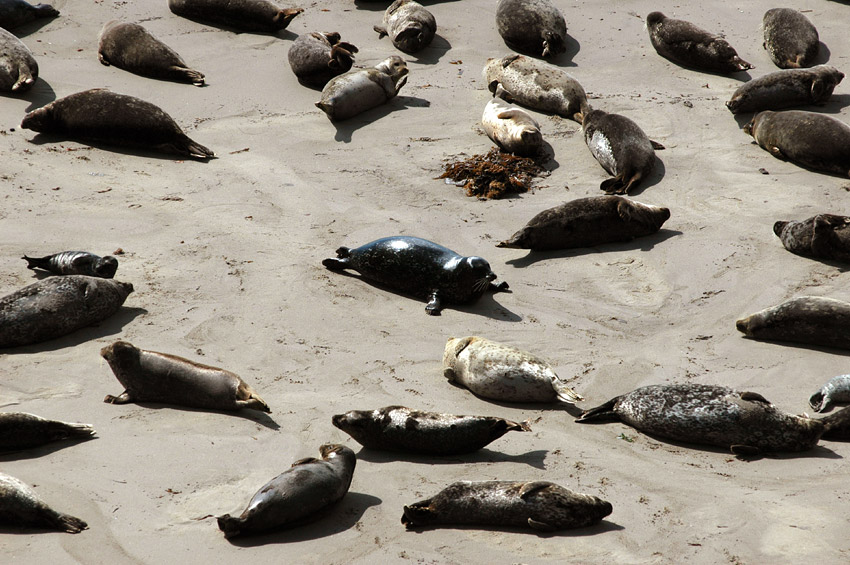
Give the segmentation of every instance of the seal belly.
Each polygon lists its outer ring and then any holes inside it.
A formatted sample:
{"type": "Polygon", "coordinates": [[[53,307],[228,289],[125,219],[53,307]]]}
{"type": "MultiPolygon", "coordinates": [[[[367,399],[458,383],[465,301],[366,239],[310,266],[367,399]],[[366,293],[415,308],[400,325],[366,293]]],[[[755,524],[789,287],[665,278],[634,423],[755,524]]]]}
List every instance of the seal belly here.
{"type": "Polygon", "coordinates": [[[611,143],[607,136],[601,130],[595,130],[591,136],[588,145],[592,154],[604,169],[610,174],[614,176],[618,176],[617,164],[611,143]]]}

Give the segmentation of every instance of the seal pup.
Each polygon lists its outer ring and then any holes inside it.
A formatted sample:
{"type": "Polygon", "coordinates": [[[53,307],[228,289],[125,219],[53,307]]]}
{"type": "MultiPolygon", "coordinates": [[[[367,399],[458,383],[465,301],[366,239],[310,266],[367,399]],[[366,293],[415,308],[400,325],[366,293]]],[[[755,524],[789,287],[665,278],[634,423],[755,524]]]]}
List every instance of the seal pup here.
{"type": "Polygon", "coordinates": [[[544,58],[554,57],[566,51],[567,26],[563,15],[550,0],[498,0],[496,8],[496,22],[498,31],[509,48],[544,58]]]}
{"type": "Polygon", "coordinates": [[[690,22],[666,17],[663,13],[656,11],[647,15],[646,24],[652,45],[659,55],[677,64],[699,70],[720,73],[731,73],[753,69],[754,66],[740,58],[735,50],[726,40],[699,27],[690,22]]]}
{"type": "Polygon", "coordinates": [[[531,249],[537,251],[591,247],[607,243],[630,241],[635,238],[656,233],[670,216],[670,209],[641,203],[618,196],[609,195],[576,199],[538,213],[520,230],[510,238],[497,244],[501,248],[531,249]]]}
{"type": "Polygon", "coordinates": [[[406,53],[411,54],[419,51],[430,45],[435,35],[437,27],[434,15],[422,5],[414,0],[395,0],[386,10],[383,16],[382,25],[373,28],[379,35],[379,39],[388,35],[396,48],[406,53]]]}
{"type": "Polygon", "coordinates": [[[434,455],[453,455],[469,453],[479,450],[510,431],[531,432],[528,421],[520,423],[496,417],[457,415],[412,410],[402,406],[390,406],[370,411],[356,410],[332,416],[332,424],[348,434],[366,448],[434,455]]]}
{"type": "Polygon", "coordinates": [[[47,4],[40,4],[34,5],[30,4],[24,0],[0,0],[0,28],[7,30],[13,29],[41,18],[53,18],[59,16],[59,11],[52,6],[47,4]]]}
{"type": "Polygon", "coordinates": [[[845,403],[850,401],[850,375],[845,374],[834,377],[817,392],[809,398],[809,404],[815,412],[825,412],[837,402],[845,403]]]}
{"type": "Polygon", "coordinates": [[[16,527],[22,526],[55,530],[76,534],[88,528],[87,523],[76,517],[53,510],[38,496],[32,488],[16,478],[0,472],[0,523],[16,527]]]}
{"type": "Polygon", "coordinates": [[[356,115],[385,103],[396,96],[402,87],[406,84],[408,71],[406,63],[400,56],[391,56],[372,68],[350,71],[329,80],[322,90],[321,100],[314,104],[326,113],[329,118],[336,121],[348,119],[356,115]]]}
{"type": "Polygon", "coordinates": [[[172,13],[191,20],[223,26],[241,31],[275,33],[286,28],[295,17],[304,11],[300,8],[294,8],[284,9],[269,0],[168,0],[168,6],[172,13]]]}
{"type": "Polygon", "coordinates": [[[0,91],[9,92],[23,92],[31,88],[38,76],[38,64],[30,51],[16,36],[0,27],[0,91]]]}
{"type": "Polygon", "coordinates": [[[850,303],[824,297],[804,296],[788,300],[779,305],[764,309],[736,322],[736,328],[750,338],[783,341],[850,349],[850,303]]]}
{"type": "Polygon", "coordinates": [[[91,425],[80,423],[71,423],[46,419],[29,413],[0,413],[0,450],[14,450],[35,447],[51,442],[69,439],[88,438],[95,435],[95,431],[91,425]]]}
{"type": "Polygon", "coordinates": [[[850,126],[828,115],[797,110],[776,111],[760,111],[744,128],[744,132],[752,136],[760,147],[771,153],[774,157],[792,162],[817,171],[825,171],[846,177],[850,176],[850,126]]]}
{"type": "Polygon", "coordinates": [[[487,135],[502,151],[525,157],[535,157],[544,154],[544,143],[539,124],[528,112],[521,108],[510,104],[501,98],[498,91],[495,97],[486,104],[481,120],[484,131],[487,135]]]}
{"type": "Polygon", "coordinates": [[[307,458],[294,462],[291,467],[262,487],[253,497],[239,518],[226,514],[217,518],[219,528],[223,531],[226,539],[241,535],[261,533],[270,530],[297,526],[317,518],[321,512],[343,498],[349,489],[356,463],[356,457],[353,451],[346,446],[335,444],[325,444],[320,447],[321,459],[307,458]]]}
{"type": "Polygon", "coordinates": [[[576,421],[582,423],[604,420],[618,420],[644,433],[675,441],[724,447],[739,455],[751,455],[767,452],[796,452],[811,449],[816,445],[824,430],[823,422],[808,417],[796,416],[782,412],[758,393],[739,391],[728,387],[697,384],[647,385],[616,397],[597,407],[584,411],[576,421]]]}
{"type": "Polygon", "coordinates": [[[36,282],[0,299],[0,348],[14,347],[42,342],[68,334],[74,331],[102,321],[116,313],[133,289],[133,284],[82,275],[69,275],[60,277],[50,277],[36,282]]]}
{"type": "Polygon", "coordinates": [[[81,251],[65,251],[55,254],[36,258],[25,256],[21,258],[27,261],[27,268],[31,270],[40,269],[50,272],[56,275],[70,275],[74,274],[91,276],[110,279],[114,277],[119,263],[116,258],[112,256],[101,257],[92,253],[81,251]]]}
{"type": "Polygon", "coordinates": [[[401,521],[408,530],[431,526],[466,524],[508,527],[526,527],[543,532],[590,526],[596,524],[612,513],[612,504],[595,496],[577,493],[551,482],[543,481],[526,482],[522,481],[459,481],[450,485],[432,497],[404,507],[401,521]]]}
{"type": "Polygon", "coordinates": [[[777,221],[773,228],[774,232],[780,239],[786,249],[798,255],[816,258],[850,262],[850,217],[827,214],[820,214],[801,221],[777,221]]]}
{"type": "Polygon", "coordinates": [[[776,110],[795,106],[826,103],[833,93],[835,86],[842,81],[845,75],[834,67],[826,65],[820,65],[807,69],[791,69],[776,71],[749,81],[740,86],[726,104],[727,108],[734,114],[745,112],[756,112],[764,110],[776,110]]]}
{"type": "Polygon", "coordinates": [[[288,52],[288,59],[290,67],[302,85],[318,88],[322,88],[332,78],[350,70],[354,60],[354,53],[358,52],[357,47],[352,44],[341,41],[341,35],[337,32],[330,32],[324,33],[315,32],[300,35],[292,44],[288,52]]]}
{"type": "Polygon", "coordinates": [[[562,401],[571,404],[585,399],[562,382],[548,362],[532,354],[513,347],[476,336],[449,338],[445,347],[443,360],[444,376],[451,382],[466,388],[480,397],[511,402],[553,402],[562,401]]]}
{"type": "Polygon", "coordinates": [[[393,236],[379,239],[356,248],[341,247],[336,251],[337,257],[323,260],[322,265],[331,270],[351,269],[358,272],[366,279],[386,286],[390,288],[428,301],[425,310],[429,315],[438,315],[445,304],[463,304],[476,302],[488,289],[495,292],[508,290],[508,284],[504,282],[497,286],[491,282],[497,278],[486,259],[475,256],[462,256],[451,250],[425,239],[407,236],[393,236]]]}
{"type": "Polygon", "coordinates": [[[117,20],[112,20],[104,25],[100,33],[98,47],[98,59],[104,66],[112,65],[138,75],[178,82],[186,82],[198,86],[204,86],[204,75],[199,71],[189,68],[178,53],[150,33],[141,25],[133,23],[124,23],[117,20]]]}
{"type": "Polygon", "coordinates": [[[151,103],[131,96],[114,93],[105,89],[91,89],[63,97],[29,113],[22,120],[21,127],[45,134],[63,134],[73,139],[88,140],[114,145],[136,147],[205,160],[215,156],[212,151],[189,138],[165,111],[151,103]]]}
{"type": "Polygon", "coordinates": [[[767,11],[763,18],[764,46],[773,62],[779,67],[784,69],[806,67],[816,58],[819,51],[819,36],[817,30],[810,20],[798,10],[789,8],[774,8],[767,11]]]}
{"type": "Polygon", "coordinates": [[[100,354],[107,361],[115,376],[126,390],[119,396],[106,395],[104,402],[112,404],[124,404],[134,402],[153,402],[219,410],[252,409],[270,413],[270,409],[263,399],[237,375],[227,370],[198,363],[173,355],[140,349],[125,341],[117,341],[101,349],[100,354]]]}

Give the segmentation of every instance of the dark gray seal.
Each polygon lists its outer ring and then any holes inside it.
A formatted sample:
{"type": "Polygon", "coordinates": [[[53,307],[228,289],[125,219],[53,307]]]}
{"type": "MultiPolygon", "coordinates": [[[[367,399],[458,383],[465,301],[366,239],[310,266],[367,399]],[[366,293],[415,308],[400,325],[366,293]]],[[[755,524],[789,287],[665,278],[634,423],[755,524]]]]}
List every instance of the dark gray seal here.
{"type": "Polygon", "coordinates": [[[69,275],[60,277],[50,277],[36,282],[0,299],[0,348],[22,346],[50,340],[102,321],[116,313],[133,289],[132,284],[106,279],[81,275],[69,275]]]}
{"type": "Polygon", "coordinates": [[[773,62],[779,67],[784,69],[805,67],[810,66],[813,60],[817,57],[819,50],[819,36],[816,28],[808,18],[796,9],[786,8],[774,8],[767,11],[763,18],[764,46],[773,62]]]}
{"type": "Polygon", "coordinates": [[[41,18],[53,18],[59,16],[59,11],[52,6],[47,4],[40,4],[34,5],[30,4],[24,0],[0,0],[0,28],[10,30],[21,26],[41,18]]]}
{"type": "Polygon", "coordinates": [[[350,70],[354,60],[354,53],[358,52],[357,47],[352,44],[341,41],[341,35],[337,32],[324,33],[314,32],[300,35],[292,44],[288,52],[289,65],[301,84],[312,87],[321,88],[331,79],[350,70]]]}
{"type": "Polygon", "coordinates": [[[795,254],[808,257],[846,262],[850,262],[850,217],[827,214],[820,214],[801,221],[778,221],[774,224],[773,231],[781,240],[785,248],[795,254]]]}
{"type": "Polygon", "coordinates": [[[543,211],[536,215],[519,231],[507,240],[498,243],[496,247],[538,250],[549,250],[591,247],[607,243],[630,241],[635,238],[656,233],[670,216],[670,209],[640,203],[618,196],[600,196],[577,199],[543,211]]]}
{"type": "Polygon", "coordinates": [[[395,0],[386,10],[383,16],[382,26],[374,26],[374,30],[379,33],[379,38],[389,36],[394,46],[403,52],[412,54],[421,50],[430,45],[435,35],[437,27],[433,14],[415,0],[395,0]]]}
{"type": "Polygon", "coordinates": [[[396,96],[402,87],[406,84],[408,69],[405,61],[400,56],[392,56],[370,69],[353,70],[333,78],[327,82],[322,91],[321,100],[315,103],[331,120],[344,120],[385,103],[396,96]]]}
{"type": "Polygon", "coordinates": [[[92,253],[80,251],[65,251],[55,254],[36,258],[25,256],[21,258],[27,261],[27,268],[32,270],[41,269],[57,275],[84,275],[110,279],[114,277],[118,267],[118,260],[112,256],[101,257],[92,253]]]}
{"type": "Polygon", "coordinates": [[[38,65],[30,50],[15,36],[4,29],[0,28],[0,91],[9,92],[23,92],[31,88],[38,76],[38,65]]]}
{"type": "Polygon", "coordinates": [[[198,363],[173,355],[140,349],[125,341],[118,341],[101,349],[100,354],[108,363],[114,374],[126,390],[117,397],[108,394],[103,402],[114,404],[123,404],[135,402],[153,402],[219,410],[253,409],[268,413],[272,412],[263,399],[235,373],[219,368],[198,363]]]}
{"type": "Polygon", "coordinates": [[[726,105],[733,114],[766,110],[776,110],[796,106],[826,103],[833,93],[835,86],[843,80],[844,74],[833,67],[825,65],[819,65],[810,69],[791,69],[776,71],[749,81],[740,86],[726,105]]]}
{"type": "Polygon", "coordinates": [[[151,34],[141,25],[133,23],[124,23],[113,19],[104,25],[99,36],[98,53],[99,62],[107,66],[112,65],[138,75],[177,82],[185,82],[200,86],[204,86],[204,75],[199,71],[189,68],[177,52],[151,34]]]}
{"type": "Polygon", "coordinates": [[[298,8],[285,9],[268,0],[168,0],[168,6],[172,13],[182,17],[203,23],[209,23],[241,31],[270,33],[274,34],[286,28],[289,24],[304,9],[298,8]]]}
{"type": "Polygon", "coordinates": [[[824,425],[825,430],[821,439],[833,441],[850,441],[850,407],[845,407],[837,412],[820,420],[824,425]]]}
{"type": "Polygon", "coordinates": [[[728,387],[697,384],[645,386],[610,400],[604,404],[583,412],[577,422],[618,420],[644,433],[675,441],[724,447],[739,455],[751,455],[766,452],[794,452],[807,450],[815,447],[825,428],[819,420],[783,413],[758,393],[738,391],[728,387]]]}
{"type": "Polygon", "coordinates": [[[89,438],[96,434],[91,424],[71,423],[46,419],[29,413],[0,413],[0,450],[13,450],[30,448],[40,446],[47,443],[69,439],[89,438]]]}
{"type": "Polygon", "coordinates": [[[538,531],[547,532],[571,528],[587,527],[598,523],[612,512],[612,504],[594,496],[574,492],[554,483],[543,481],[522,482],[506,481],[460,481],[450,485],[433,497],[404,507],[402,522],[409,530],[443,525],[464,524],[506,527],[528,527],[538,531]]]}
{"type": "Polygon", "coordinates": [[[0,523],[15,527],[43,528],[71,533],[78,533],[88,528],[87,523],[76,517],[53,510],[37,495],[33,489],[18,479],[0,472],[0,523]]]}
{"type": "Polygon", "coordinates": [[[550,0],[498,0],[496,8],[496,22],[498,31],[508,47],[514,50],[545,58],[554,57],[566,51],[567,27],[563,15],[550,0]]]}
{"type": "Polygon", "coordinates": [[[287,528],[303,524],[319,517],[323,511],[343,498],[349,489],[356,463],[356,456],[352,450],[342,445],[327,444],[320,447],[322,459],[308,458],[297,461],[288,469],[265,485],[256,493],[240,516],[236,517],[226,514],[217,518],[219,528],[224,532],[226,539],[241,535],[260,533],[274,529],[287,528]]]}
{"type": "Polygon", "coordinates": [[[834,377],[817,392],[809,398],[809,403],[813,410],[817,412],[824,412],[831,408],[835,402],[845,403],[850,402],[850,375],[845,374],[834,377]]]}
{"type": "Polygon", "coordinates": [[[470,453],[479,450],[510,431],[532,431],[527,422],[519,423],[497,417],[454,415],[414,410],[401,406],[389,406],[380,409],[368,411],[354,410],[331,417],[333,425],[347,433],[363,446],[371,449],[397,451],[433,455],[453,455],[470,453]]]}
{"type": "Polygon", "coordinates": [[[668,18],[663,13],[655,11],[649,14],[646,21],[651,43],[659,55],[677,64],[698,70],[721,73],[732,73],[755,68],[751,64],[740,58],[735,50],[726,40],[699,27],[688,21],[668,18]]]}
{"type": "Polygon", "coordinates": [[[323,260],[322,264],[330,270],[353,269],[366,279],[410,295],[428,300],[426,312],[433,315],[438,314],[445,304],[462,304],[475,302],[488,290],[499,291],[508,289],[508,285],[504,282],[497,286],[492,283],[496,276],[485,259],[475,256],[464,257],[449,249],[422,238],[403,236],[380,238],[357,248],[340,247],[336,252],[338,257],[323,260]]]}
{"type": "Polygon", "coordinates": [[[93,89],[63,97],[29,113],[22,120],[21,127],[41,133],[63,135],[73,139],[88,140],[114,145],[136,147],[205,160],[215,156],[211,150],[190,139],[167,113],[155,105],[135,97],[114,93],[105,89],[93,89]]]}
{"type": "Polygon", "coordinates": [[[788,300],[779,305],[764,309],[736,322],[736,328],[748,337],[757,339],[783,341],[850,349],[850,303],[824,297],[804,296],[788,300]]]}

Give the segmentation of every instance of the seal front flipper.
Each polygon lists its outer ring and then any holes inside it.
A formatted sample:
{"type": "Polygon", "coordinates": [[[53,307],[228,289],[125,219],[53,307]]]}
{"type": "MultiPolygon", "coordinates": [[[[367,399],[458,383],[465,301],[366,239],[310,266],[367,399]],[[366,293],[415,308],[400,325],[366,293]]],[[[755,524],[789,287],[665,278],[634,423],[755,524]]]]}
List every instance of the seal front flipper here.
{"type": "Polygon", "coordinates": [[[770,153],[774,155],[775,157],[780,159],[783,160],[787,160],[787,158],[779,147],[775,146],[771,146],[769,149],[770,153]]]}
{"type": "Polygon", "coordinates": [[[291,464],[291,467],[296,467],[296,466],[309,464],[318,462],[322,460],[320,460],[314,457],[308,457],[296,461],[291,464]]]}
{"type": "Polygon", "coordinates": [[[117,404],[125,404],[135,402],[126,390],[125,392],[118,396],[108,395],[104,398],[104,403],[117,404]]]}
{"type": "Polygon", "coordinates": [[[438,291],[436,290],[430,294],[429,301],[426,306],[426,313],[430,315],[439,315],[442,308],[442,306],[438,291]]]}
{"type": "Polygon", "coordinates": [[[665,150],[666,148],[664,145],[656,141],[652,140],[650,140],[650,142],[654,150],[665,150]]]}
{"type": "Polygon", "coordinates": [[[552,483],[544,481],[532,481],[524,484],[521,488],[519,492],[519,497],[524,500],[533,494],[552,485],[552,483]]]}
{"type": "Polygon", "coordinates": [[[768,400],[758,393],[746,391],[741,393],[740,396],[741,399],[747,401],[762,403],[769,405],[772,403],[768,400]]]}
{"type": "Polygon", "coordinates": [[[535,520],[529,517],[527,521],[530,527],[535,530],[543,532],[552,532],[556,531],[556,528],[548,524],[541,522],[535,520]]]}

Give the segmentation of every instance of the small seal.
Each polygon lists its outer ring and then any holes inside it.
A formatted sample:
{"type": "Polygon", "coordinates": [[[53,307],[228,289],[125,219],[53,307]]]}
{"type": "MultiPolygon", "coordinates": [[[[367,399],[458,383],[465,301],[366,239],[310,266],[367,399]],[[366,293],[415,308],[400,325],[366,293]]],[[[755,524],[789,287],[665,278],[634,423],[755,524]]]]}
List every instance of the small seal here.
{"type": "Polygon", "coordinates": [[[0,472],[0,523],[17,527],[43,528],[76,534],[88,528],[87,523],[76,517],[53,510],[37,495],[33,489],[18,479],[0,472]]]}
{"type": "Polygon", "coordinates": [[[443,414],[413,410],[402,406],[389,406],[381,409],[369,411],[354,410],[331,417],[333,425],[345,432],[366,448],[434,455],[453,455],[470,453],[479,450],[510,431],[531,432],[528,422],[519,423],[496,417],[443,414]]]}
{"type": "Polygon", "coordinates": [[[112,256],[101,257],[92,253],[81,251],[65,251],[59,253],[43,257],[36,258],[25,256],[21,258],[27,261],[27,268],[32,270],[41,269],[57,275],[84,275],[110,279],[114,277],[118,267],[118,260],[112,256]]]}
{"type": "Polygon", "coordinates": [[[543,211],[535,216],[508,240],[500,242],[496,247],[507,248],[529,249],[537,251],[591,247],[607,243],[630,241],[635,238],[656,233],[670,216],[670,209],[640,203],[618,196],[597,196],[577,199],[543,211]]]}
{"type": "Polygon", "coordinates": [[[831,66],[819,65],[810,69],[791,69],[776,71],[745,83],[738,88],[726,105],[733,114],[766,110],[776,110],[796,106],[826,103],[833,93],[835,86],[843,80],[845,74],[831,66]]]}
{"type": "Polygon", "coordinates": [[[819,51],[819,36],[817,30],[810,20],[798,10],[789,8],[774,8],[767,11],[763,18],[764,46],[773,62],[780,68],[784,69],[808,67],[817,56],[819,51]]]}
{"type": "Polygon", "coordinates": [[[677,64],[698,70],[721,73],[732,73],[755,68],[751,64],[741,59],[735,50],[726,40],[699,27],[688,21],[668,18],[663,13],[655,11],[649,14],[646,21],[651,43],[659,55],[677,64]]]}
{"type": "Polygon", "coordinates": [[[344,120],[385,103],[394,98],[406,83],[408,70],[405,62],[400,56],[392,56],[370,69],[354,70],[333,78],[323,87],[321,100],[314,104],[327,114],[331,120],[344,120]]]}
{"type": "Polygon", "coordinates": [[[514,50],[545,58],[554,57],[566,51],[567,26],[563,15],[550,0],[498,0],[496,8],[496,22],[498,31],[508,47],[514,50]]]}
{"type": "Polygon", "coordinates": [[[318,517],[319,513],[343,498],[349,489],[356,463],[356,457],[353,451],[346,446],[335,444],[326,444],[319,447],[323,459],[307,458],[297,461],[288,469],[262,487],[253,497],[239,518],[226,514],[217,518],[219,527],[227,539],[241,535],[261,533],[269,530],[292,527],[306,523],[318,517]]]}
{"type": "Polygon", "coordinates": [[[29,113],[22,120],[21,127],[45,134],[64,134],[73,139],[88,140],[122,146],[136,147],[205,160],[215,156],[212,151],[189,138],[166,112],[153,104],[131,96],[114,93],[105,89],[91,89],[63,97],[29,113]]]}
{"type": "Polygon", "coordinates": [[[845,374],[834,377],[817,392],[809,398],[809,404],[815,412],[825,412],[837,402],[845,403],[850,402],[850,375],[845,374]]]}
{"type": "Polygon", "coordinates": [[[850,349],[850,303],[824,297],[804,296],[788,300],[779,305],[764,309],[736,322],[736,328],[748,337],[756,339],[784,341],[850,349]]]}
{"type": "Polygon", "coordinates": [[[288,60],[291,68],[301,84],[309,87],[322,88],[332,78],[350,70],[354,60],[354,53],[358,52],[357,47],[352,44],[341,41],[341,35],[337,32],[324,33],[314,32],[300,35],[292,44],[288,52],[288,60]]]}
{"type": "Polygon", "coordinates": [[[644,433],[674,441],[723,447],[739,455],[753,455],[766,452],[794,452],[808,450],[815,446],[824,430],[823,422],[811,418],[783,413],[758,393],[738,391],[728,387],[697,384],[676,385],[652,385],[639,388],[631,392],[614,398],[602,405],[583,412],[577,422],[584,423],[593,421],[618,420],[644,433]]]}
{"type": "Polygon", "coordinates": [[[338,258],[329,258],[321,261],[325,267],[332,270],[353,269],[366,279],[419,298],[427,299],[426,313],[433,315],[439,314],[445,303],[462,304],[476,302],[487,290],[498,291],[507,290],[508,285],[504,282],[497,286],[491,283],[496,277],[485,259],[475,256],[466,257],[437,244],[421,238],[406,236],[393,236],[379,239],[356,248],[340,247],[336,252],[338,258]]]}
{"type": "Polygon", "coordinates": [[[40,4],[34,5],[30,4],[24,0],[0,0],[0,27],[6,30],[10,30],[21,26],[41,18],[53,18],[59,16],[59,11],[52,6],[47,4],[40,4]]]}
{"type": "Polygon", "coordinates": [[[0,27],[0,91],[9,92],[23,92],[31,88],[38,76],[38,65],[30,50],[15,36],[4,29],[0,27]]]}
{"type": "Polygon", "coordinates": [[[781,240],[785,248],[795,254],[808,257],[846,262],[850,262],[850,217],[827,214],[820,214],[801,221],[777,221],[774,225],[773,231],[781,240]]]}
{"type": "Polygon", "coordinates": [[[101,349],[100,354],[108,363],[116,377],[126,390],[117,397],[108,394],[103,401],[112,404],[124,404],[134,402],[153,402],[219,410],[252,409],[270,413],[269,407],[257,393],[237,375],[227,370],[198,363],[173,355],[140,349],[125,341],[118,341],[101,349]]]}
{"type": "Polygon", "coordinates": [[[539,124],[528,112],[521,108],[510,104],[501,98],[498,91],[497,96],[490,100],[485,107],[482,117],[482,125],[485,132],[488,136],[502,151],[525,157],[535,157],[544,153],[544,143],[539,124]]]}
{"type": "Polygon", "coordinates": [[[274,34],[286,28],[297,15],[304,11],[300,8],[282,9],[276,4],[268,0],[168,0],[168,6],[172,13],[191,20],[225,27],[240,31],[259,32],[274,34]]]}
{"type": "Polygon", "coordinates": [[[507,527],[528,527],[537,531],[548,532],[565,529],[587,527],[598,523],[612,512],[612,504],[594,496],[574,492],[554,483],[543,481],[524,482],[504,481],[460,481],[450,485],[433,497],[405,506],[401,520],[408,530],[454,524],[465,524],[507,527]]]}
{"type": "Polygon", "coordinates": [[[70,423],[46,419],[32,414],[24,413],[0,413],[0,450],[13,450],[30,448],[40,446],[47,443],[69,439],[89,438],[95,435],[95,431],[91,425],[79,423],[70,423]]]}
{"type": "Polygon", "coordinates": [[[379,39],[388,35],[396,48],[406,53],[412,54],[421,50],[430,45],[435,35],[437,27],[435,19],[432,13],[419,3],[414,0],[395,0],[386,10],[383,16],[383,26],[374,26],[374,30],[379,33],[379,39]]]}

